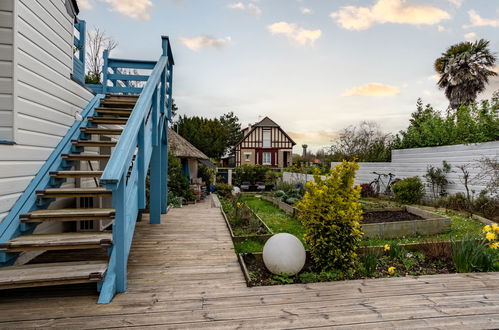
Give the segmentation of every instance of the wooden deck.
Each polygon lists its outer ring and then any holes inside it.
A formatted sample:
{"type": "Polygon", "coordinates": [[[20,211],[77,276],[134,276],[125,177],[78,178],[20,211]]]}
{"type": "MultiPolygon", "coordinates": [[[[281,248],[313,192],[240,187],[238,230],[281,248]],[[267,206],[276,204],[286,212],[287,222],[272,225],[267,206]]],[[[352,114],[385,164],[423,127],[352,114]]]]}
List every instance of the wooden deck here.
{"type": "Polygon", "coordinates": [[[228,329],[239,328],[310,328],[317,327],[362,328],[422,327],[445,328],[499,328],[499,273],[459,274],[387,279],[382,279],[267,287],[247,288],[233,249],[229,234],[218,209],[212,208],[207,202],[170,211],[161,225],[149,225],[147,221],[138,224],[129,264],[129,289],[127,293],[117,295],[110,305],[98,305],[94,286],[81,285],[75,288],[25,289],[0,292],[0,329],[29,328],[46,328],[79,329],[132,327],[165,329],[200,328],[228,329]]]}

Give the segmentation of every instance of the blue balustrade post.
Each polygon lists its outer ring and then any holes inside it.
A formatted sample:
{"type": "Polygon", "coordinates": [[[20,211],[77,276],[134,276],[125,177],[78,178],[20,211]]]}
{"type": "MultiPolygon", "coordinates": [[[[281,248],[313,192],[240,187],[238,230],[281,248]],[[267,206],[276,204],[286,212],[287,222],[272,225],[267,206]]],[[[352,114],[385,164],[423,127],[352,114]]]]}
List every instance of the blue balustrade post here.
{"type": "Polygon", "coordinates": [[[154,146],[152,151],[152,155],[150,169],[150,195],[149,199],[150,215],[150,224],[161,224],[162,192],[162,175],[161,170],[162,172],[161,146],[154,146]]]}
{"type": "Polygon", "coordinates": [[[162,194],[161,203],[162,201],[161,208],[161,213],[166,215],[168,204],[168,121],[164,119],[164,126],[162,130],[163,136],[161,140],[161,150],[162,156],[161,169],[162,179],[161,183],[162,187],[161,188],[162,194]]]}
{"type": "Polygon", "coordinates": [[[103,61],[102,76],[103,74],[102,80],[103,90],[102,88],[103,94],[105,94],[107,93],[107,88],[108,70],[108,66],[109,50],[107,49],[105,49],[103,53],[103,61]]]}
{"type": "Polygon", "coordinates": [[[123,174],[121,179],[117,187],[113,192],[112,197],[112,203],[115,210],[115,219],[113,225],[113,248],[116,252],[116,262],[115,266],[116,282],[116,292],[125,292],[127,289],[127,238],[126,232],[127,228],[126,205],[126,174],[123,174]]]}
{"type": "Polygon", "coordinates": [[[156,87],[152,97],[152,144],[154,148],[160,144],[158,143],[160,134],[158,134],[159,132],[159,128],[160,126],[158,122],[159,121],[158,106],[158,90],[156,87]]]}
{"type": "Polygon", "coordinates": [[[80,20],[79,23],[79,34],[80,34],[79,38],[80,42],[79,59],[82,62],[83,66],[83,76],[85,76],[85,60],[86,48],[85,50],[86,44],[86,23],[84,20],[80,20]]]}
{"type": "Polygon", "coordinates": [[[168,73],[169,71],[168,78],[168,105],[167,103],[168,111],[168,119],[171,120],[172,118],[172,109],[173,105],[172,92],[173,69],[173,66],[171,60],[170,58],[167,67],[168,73]]]}
{"type": "Polygon", "coordinates": [[[139,131],[138,138],[138,209],[145,209],[146,205],[146,183],[147,169],[145,168],[146,164],[145,155],[145,126],[143,121],[141,127],[139,131]]]}

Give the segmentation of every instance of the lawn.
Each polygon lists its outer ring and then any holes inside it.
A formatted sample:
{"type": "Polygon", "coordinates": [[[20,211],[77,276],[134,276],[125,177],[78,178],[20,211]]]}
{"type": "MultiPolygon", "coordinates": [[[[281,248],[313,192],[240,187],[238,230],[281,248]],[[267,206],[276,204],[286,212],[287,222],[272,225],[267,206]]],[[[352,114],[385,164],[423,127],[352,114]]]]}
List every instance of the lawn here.
{"type": "MultiPolygon", "coordinates": [[[[467,235],[472,235],[479,234],[484,224],[470,218],[461,216],[456,213],[451,211],[443,212],[433,212],[450,217],[452,222],[450,232],[442,234],[430,236],[415,236],[396,239],[366,239],[361,242],[361,246],[377,246],[394,243],[401,244],[435,241],[448,241],[452,239],[458,240],[463,238],[467,235]]],[[[284,232],[292,234],[299,238],[303,243],[303,237],[305,229],[298,219],[289,216],[271,203],[260,199],[257,195],[244,195],[243,200],[271,229],[275,233],[280,233],[284,232]]],[[[236,244],[236,252],[262,252],[264,243],[263,242],[250,239],[236,244]]],[[[390,207],[397,206],[395,203],[387,201],[374,199],[365,200],[370,208],[377,207],[390,207]]]]}

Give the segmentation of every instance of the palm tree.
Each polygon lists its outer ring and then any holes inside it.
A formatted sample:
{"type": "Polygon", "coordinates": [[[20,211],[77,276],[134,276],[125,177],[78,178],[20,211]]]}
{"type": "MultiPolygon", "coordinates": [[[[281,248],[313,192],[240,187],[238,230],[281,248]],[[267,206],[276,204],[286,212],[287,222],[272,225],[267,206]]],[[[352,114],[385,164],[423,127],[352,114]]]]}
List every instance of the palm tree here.
{"type": "Polygon", "coordinates": [[[462,104],[468,104],[475,101],[478,94],[484,91],[489,78],[498,74],[491,70],[496,62],[497,58],[489,49],[489,41],[483,39],[473,42],[462,42],[449,47],[445,53],[436,60],[434,65],[436,72],[441,76],[437,84],[441,89],[445,89],[445,95],[449,100],[451,108],[456,109],[462,104]]]}

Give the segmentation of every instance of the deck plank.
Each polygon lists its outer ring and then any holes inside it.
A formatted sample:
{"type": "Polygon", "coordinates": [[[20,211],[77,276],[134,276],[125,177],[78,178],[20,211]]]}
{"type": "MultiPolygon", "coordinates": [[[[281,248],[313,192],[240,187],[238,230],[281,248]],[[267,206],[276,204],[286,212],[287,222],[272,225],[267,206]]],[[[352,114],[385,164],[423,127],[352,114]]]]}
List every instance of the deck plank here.
{"type": "Polygon", "coordinates": [[[146,327],[162,329],[174,329],[295,328],[391,328],[395,327],[484,328],[499,327],[499,273],[459,274],[392,278],[248,288],[245,284],[228,231],[218,209],[211,208],[209,201],[170,211],[160,225],[150,225],[146,216],[138,223],[129,262],[129,292],[117,295],[110,305],[96,305],[97,294],[89,290],[81,292],[81,286],[71,290],[36,291],[14,290],[3,292],[0,301],[0,328],[79,328],[84,329],[103,328],[146,327]]]}

